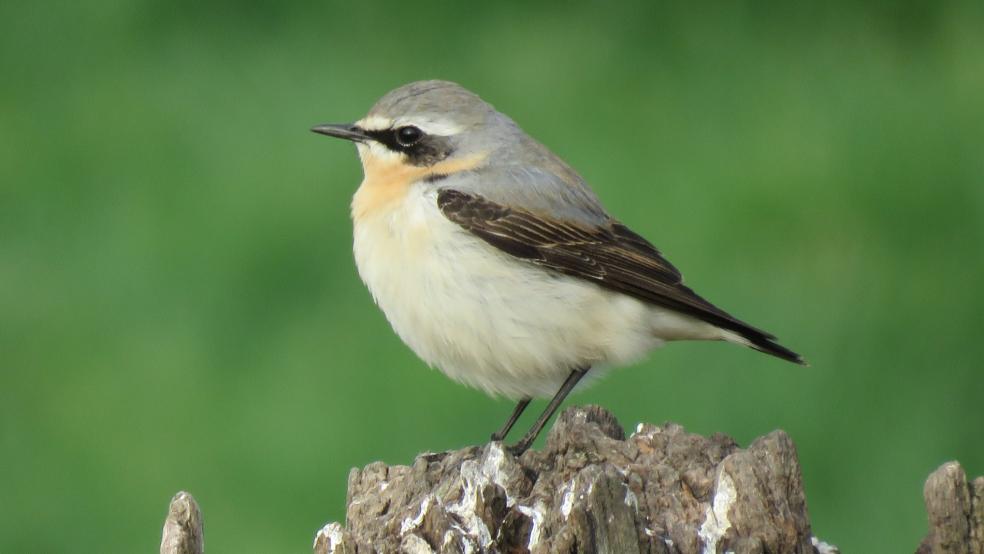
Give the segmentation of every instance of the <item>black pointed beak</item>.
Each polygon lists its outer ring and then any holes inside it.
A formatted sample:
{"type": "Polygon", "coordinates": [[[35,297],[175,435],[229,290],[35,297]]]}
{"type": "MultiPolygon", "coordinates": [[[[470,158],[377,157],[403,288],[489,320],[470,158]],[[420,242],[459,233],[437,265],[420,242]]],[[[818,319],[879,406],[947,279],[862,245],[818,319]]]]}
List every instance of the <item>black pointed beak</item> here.
{"type": "Polygon", "coordinates": [[[364,142],[371,139],[363,129],[353,124],[322,124],[314,127],[310,130],[316,133],[357,142],[364,142]]]}

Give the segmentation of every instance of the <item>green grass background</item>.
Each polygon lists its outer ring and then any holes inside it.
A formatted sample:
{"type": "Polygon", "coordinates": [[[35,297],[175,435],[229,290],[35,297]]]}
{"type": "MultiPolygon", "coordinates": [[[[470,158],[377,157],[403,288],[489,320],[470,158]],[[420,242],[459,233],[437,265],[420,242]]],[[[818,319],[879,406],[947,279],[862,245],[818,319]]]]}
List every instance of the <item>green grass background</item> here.
{"type": "Polygon", "coordinates": [[[362,175],[352,147],[308,132],[313,124],[357,119],[390,88],[421,78],[453,79],[476,91],[573,164],[596,189],[610,211],[661,248],[700,293],[739,316],[776,333],[813,364],[804,369],[725,344],[673,344],[570,400],[608,406],[625,425],[673,420],[698,433],[726,432],[743,443],[779,427],[797,442],[815,534],[849,552],[912,552],[926,529],[921,494],[924,478],[944,460],[959,459],[973,476],[984,473],[984,36],[984,4],[940,2],[825,3],[812,6],[746,2],[697,9],[650,2],[528,3],[218,2],[98,0],[0,3],[0,553],[154,552],[169,497],[179,489],[192,490],[205,510],[208,552],[308,552],[316,528],[343,517],[347,470],[377,460],[408,464],[416,453],[481,443],[512,407],[455,384],[425,366],[398,340],[358,279],[352,259],[348,202],[362,175]]]}

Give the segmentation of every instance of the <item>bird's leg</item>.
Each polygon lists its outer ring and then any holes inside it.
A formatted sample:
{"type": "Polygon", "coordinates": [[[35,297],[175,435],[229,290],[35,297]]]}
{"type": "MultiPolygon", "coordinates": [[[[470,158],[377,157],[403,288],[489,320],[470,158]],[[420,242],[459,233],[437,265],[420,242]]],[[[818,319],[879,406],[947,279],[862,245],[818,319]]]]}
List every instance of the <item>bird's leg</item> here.
{"type": "Polygon", "coordinates": [[[535,440],[546,424],[566,397],[570,392],[587,372],[587,368],[583,369],[574,369],[554,396],[546,408],[528,432],[516,443],[508,447],[507,450],[514,455],[518,456],[527,450],[535,440]]]}
{"type": "Polygon", "coordinates": [[[490,440],[493,441],[500,441],[504,439],[515,423],[529,404],[531,400],[530,398],[524,398],[519,401],[511,415],[505,423],[499,430],[492,434],[490,440]]]}

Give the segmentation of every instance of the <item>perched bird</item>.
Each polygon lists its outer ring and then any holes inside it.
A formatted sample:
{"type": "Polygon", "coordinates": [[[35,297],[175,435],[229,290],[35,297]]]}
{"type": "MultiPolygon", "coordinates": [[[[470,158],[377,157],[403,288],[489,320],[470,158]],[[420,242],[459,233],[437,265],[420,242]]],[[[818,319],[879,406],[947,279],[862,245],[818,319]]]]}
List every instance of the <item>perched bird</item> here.
{"type": "Polygon", "coordinates": [[[514,411],[492,440],[502,440],[533,397],[553,397],[546,409],[526,435],[509,449],[515,453],[525,452],[568,393],[586,376],[589,381],[614,366],[628,364],[670,340],[725,340],[801,364],[801,356],[778,344],[774,336],[747,324],[711,304],[683,284],[681,273],[649,242],[609,215],[584,180],[565,162],[476,95],[455,83],[434,80],[410,83],[385,94],[362,119],[350,124],[327,124],[313,127],[314,132],[355,142],[365,175],[352,201],[355,258],[359,274],[398,335],[420,358],[463,384],[519,401],[514,411]]]}

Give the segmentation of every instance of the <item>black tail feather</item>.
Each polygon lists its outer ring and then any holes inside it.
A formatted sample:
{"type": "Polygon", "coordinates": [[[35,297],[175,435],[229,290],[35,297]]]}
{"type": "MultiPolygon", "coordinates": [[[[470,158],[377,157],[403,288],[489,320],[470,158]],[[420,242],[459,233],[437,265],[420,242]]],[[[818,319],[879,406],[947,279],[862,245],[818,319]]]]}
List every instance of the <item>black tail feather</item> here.
{"type": "Polygon", "coordinates": [[[775,338],[765,334],[753,333],[742,334],[742,337],[748,341],[750,347],[762,352],[790,362],[805,366],[809,365],[800,355],[775,342],[775,338]]]}

